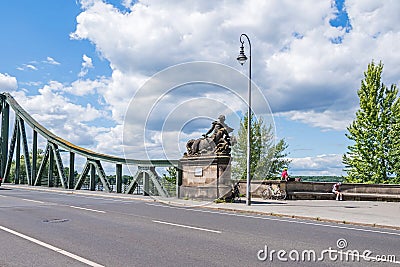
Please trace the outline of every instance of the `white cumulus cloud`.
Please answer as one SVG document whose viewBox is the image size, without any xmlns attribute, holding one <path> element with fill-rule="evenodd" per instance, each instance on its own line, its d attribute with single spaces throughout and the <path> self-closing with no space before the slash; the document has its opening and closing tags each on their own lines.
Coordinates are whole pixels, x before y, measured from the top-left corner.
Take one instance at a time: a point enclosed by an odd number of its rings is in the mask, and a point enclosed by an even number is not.
<svg viewBox="0 0 400 267">
<path fill-rule="evenodd" d="M 84 54 L 82 57 L 83 60 L 81 70 L 78 75 L 78 77 L 82 78 L 82 77 L 86 76 L 90 68 L 93 68 L 92 58 L 91 58 Z"/>
<path fill-rule="evenodd" d="M 3 91 L 11 91 L 17 89 L 17 81 L 16 77 L 11 76 L 6 73 L 7 74 L 4 74 L 0 73 L 0 90 Z"/>
</svg>

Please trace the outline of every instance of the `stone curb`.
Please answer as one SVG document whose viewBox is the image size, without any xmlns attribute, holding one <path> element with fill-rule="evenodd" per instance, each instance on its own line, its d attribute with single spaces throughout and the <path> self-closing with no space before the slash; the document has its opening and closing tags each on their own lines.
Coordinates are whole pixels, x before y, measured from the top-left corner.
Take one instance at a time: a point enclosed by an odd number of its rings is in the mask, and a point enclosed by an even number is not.
<svg viewBox="0 0 400 267">
<path fill-rule="evenodd" d="M 255 211 L 244 209 L 231 208 L 223 207 L 216 207 L 204 205 L 200 205 L 196 206 L 188 205 L 184 203 L 180 203 L 171 201 L 167 202 L 163 202 L 157 201 L 158 202 L 166 204 L 184 207 L 192 207 L 222 211 L 239 213 L 243 213 L 258 215 L 264 215 L 285 218 L 290 218 L 295 219 L 308 220 L 322 222 L 336 223 L 336 224 L 360 226 L 385 229 L 400 230 L 400 227 L 396 226 L 378 224 L 374 223 L 364 223 L 349 221 L 329 219 L 317 217 L 285 214 L 269 212 Z"/>
<path fill-rule="evenodd" d="M 206 207 L 207 209 L 211 209 L 224 211 L 228 211 L 240 213 L 248 213 L 258 215 L 265 215 L 286 218 L 299 219 L 304 220 L 308 220 L 322 222 L 326 222 L 347 225 L 351 225 L 368 227 L 377 228 L 397 230 L 400 230 L 400 227 L 396 226 L 376 224 L 377 223 L 364 223 L 349 221 L 329 219 L 322 218 L 318 217 L 304 216 L 284 214 L 269 212 L 255 211 L 251 211 L 242 209 L 226 208 Z"/>
</svg>

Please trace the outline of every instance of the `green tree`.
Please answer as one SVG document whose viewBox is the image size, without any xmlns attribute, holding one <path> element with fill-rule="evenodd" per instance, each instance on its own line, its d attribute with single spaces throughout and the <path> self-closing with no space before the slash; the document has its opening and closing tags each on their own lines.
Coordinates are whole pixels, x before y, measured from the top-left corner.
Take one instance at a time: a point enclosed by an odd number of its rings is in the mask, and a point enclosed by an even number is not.
<svg viewBox="0 0 400 267">
<path fill-rule="evenodd" d="M 389 133 L 389 137 L 392 143 L 391 149 L 389 152 L 389 157 L 390 157 L 393 170 L 394 175 L 396 176 L 392 178 L 392 183 L 400 183 L 400 102 L 397 98 L 397 100 L 393 106 L 393 123 L 391 129 Z"/>
<path fill-rule="evenodd" d="M 275 145 L 272 125 L 267 126 L 261 117 L 256 120 L 253 116 L 251 124 L 251 142 L 250 169 L 251 179 L 262 180 L 266 178 L 270 179 L 274 179 L 281 169 L 288 166 L 291 160 L 285 159 L 287 155 L 285 151 L 288 146 L 284 140 L 281 140 Z M 240 127 L 238 131 L 237 142 L 233 147 L 232 152 L 233 159 L 232 168 L 232 175 L 234 179 L 246 179 L 247 161 L 247 134 L 248 116 L 246 114 L 240 124 Z"/>
<path fill-rule="evenodd" d="M 346 181 L 350 182 L 373 183 L 385 183 L 398 181 L 399 169 L 399 140 L 400 136 L 399 125 L 399 104 L 398 92 L 396 85 L 392 84 L 390 88 L 381 83 L 381 78 L 383 67 L 381 61 L 377 66 L 373 62 L 368 65 L 368 69 L 364 74 L 364 78 L 361 82 L 361 86 L 358 92 L 360 103 L 360 107 L 356 114 L 356 118 L 347 129 L 349 133 L 345 135 L 355 143 L 348 147 L 348 151 L 343 157 L 343 161 L 347 174 Z M 397 177 L 392 176 L 393 172 L 397 174 Z"/>
<path fill-rule="evenodd" d="M 281 172 L 284 168 L 288 168 L 290 163 L 291 163 L 291 160 L 286 157 L 290 154 L 285 150 L 288 148 L 288 145 L 283 138 L 277 142 L 276 146 L 270 151 L 273 152 L 273 158 L 272 156 L 271 166 L 267 176 L 267 179 L 280 179 L 280 176 L 279 176 Z"/>
<path fill-rule="evenodd" d="M 168 167 L 166 170 L 168 174 L 164 173 L 163 176 L 163 178 L 167 181 L 172 184 L 176 184 L 177 174 L 177 169 L 174 167 Z"/>
</svg>

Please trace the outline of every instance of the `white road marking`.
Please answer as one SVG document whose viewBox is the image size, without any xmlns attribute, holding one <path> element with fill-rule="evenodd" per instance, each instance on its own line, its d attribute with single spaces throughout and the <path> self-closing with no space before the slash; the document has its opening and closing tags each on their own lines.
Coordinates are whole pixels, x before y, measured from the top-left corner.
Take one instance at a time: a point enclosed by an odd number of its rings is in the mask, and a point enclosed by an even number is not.
<svg viewBox="0 0 400 267">
<path fill-rule="evenodd" d="M 155 223 L 163 224 L 168 225 L 179 227 L 191 229 L 196 230 L 204 231 L 208 232 L 217 233 L 219 234 L 223 232 L 215 230 L 214 230 L 203 228 L 196 227 L 185 225 L 178 224 L 166 222 L 154 220 L 151 220 Z"/>
<path fill-rule="evenodd" d="M 276 218 L 264 217 L 249 215 L 230 213 L 214 211 L 202 210 L 192 208 L 176 207 L 169 206 L 149 203 L 146 203 L 146 205 L 161 207 L 175 209 L 179 209 L 192 211 L 206 213 L 225 215 L 249 218 L 266 220 L 283 222 L 300 224 L 317 226 L 335 228 L 358 231 L 375 233 L 391 235 L 400 236 L 400 232 L 393 232 L 383 231 L 368 229 L 349 227 L 338 225 L 332 225 L 328 224 L 316 223 L 305 221 L 298 221 L 286 219 L 280 219 Z"/>
<path fill-rule="evenodd" d="M 69 207 L 82 210 L 90 211 L 100 213 L 107 213 L 104 211 L 98 210 L 86 208 L 74 206 L 69 206 Z"/>
<path fill-rule="evenodd" d="M 20 199 L 22 200 L 32 202 L 41 204 L 45 204 L 45 202 L 35 200 L 25 199 Z"/>
<path fill-rule="evenodd" d="M 74 254 L 51 245 L 36 239 L 10 229 L 2 226 L 0 226 L 0 229 L 7 232 L 20 237 L 24 239 L 32 242 L 36 244 L 51 250 L 71 258 L 86 264 L 90 266 L 97 267 L 103 267 L 103 265 L 101 265 L 92 261 L 86 259 Z"/>
</svg>

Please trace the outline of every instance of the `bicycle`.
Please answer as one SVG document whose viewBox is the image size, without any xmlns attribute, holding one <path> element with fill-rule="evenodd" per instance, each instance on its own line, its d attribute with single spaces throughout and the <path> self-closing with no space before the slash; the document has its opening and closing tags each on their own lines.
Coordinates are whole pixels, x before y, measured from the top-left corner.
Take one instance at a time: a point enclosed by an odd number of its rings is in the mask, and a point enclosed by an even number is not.
<svg viewBox="0 0 400 267">
<path fill-rule="evenodd" d="M 285 200 L 287 195 L 285 190 L 281 189 L 278 185 L 275 189 L 270 185 L 268 185 L 266 189 L 262 191 L 262 193 L 261 195 L 264 200 L 267 199 Z"/>
</svg>

